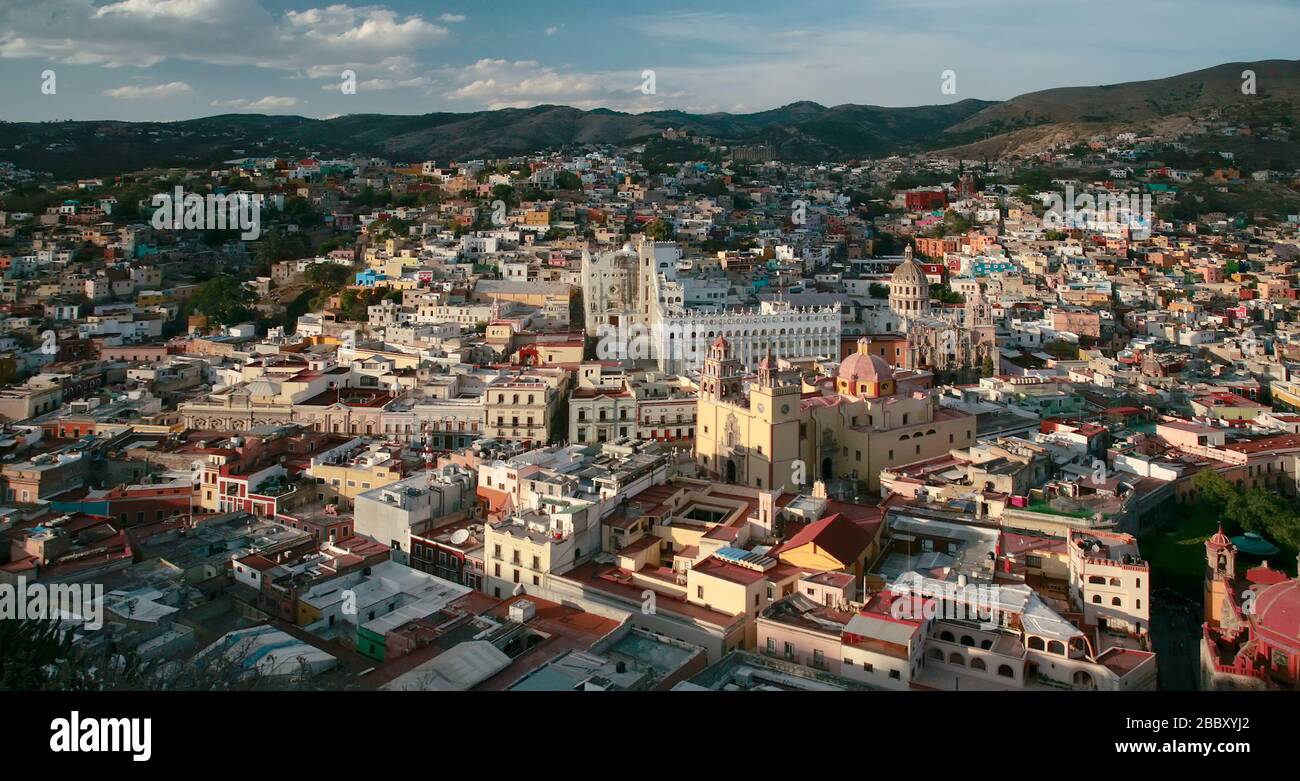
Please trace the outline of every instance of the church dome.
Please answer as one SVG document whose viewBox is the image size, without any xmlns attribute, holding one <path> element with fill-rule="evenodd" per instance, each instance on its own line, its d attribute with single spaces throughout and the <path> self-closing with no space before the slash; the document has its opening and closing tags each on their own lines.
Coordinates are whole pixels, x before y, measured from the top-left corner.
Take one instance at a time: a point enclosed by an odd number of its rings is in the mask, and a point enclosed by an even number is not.
<svg viewBox="0 0 1300 781">
<path fill-rule="evenodd" d="M 1284 582 L 1269 586 L 1261 590 L 1254 603 L 1254 623 L 1258 626 L 1292 639 L 1300 638 L 1300 580 L 1292 579 Z"/>
<path fill-rule="evenodd" d="M 898 286 L 912 286 L 928 294 L 929 288 L 929 283 L 923 267 L 909 256 L 897 267 L 891 278 L 891 284 Z"/>
<path fill-rule="evenodd" d="M 854 383 L 878 383 L 893 380 L 893 369 L 884 359 L 878 356 L 859 351 L 846 358 L 839 367 L 837 374 L 838 379 Z"/>
</svg>

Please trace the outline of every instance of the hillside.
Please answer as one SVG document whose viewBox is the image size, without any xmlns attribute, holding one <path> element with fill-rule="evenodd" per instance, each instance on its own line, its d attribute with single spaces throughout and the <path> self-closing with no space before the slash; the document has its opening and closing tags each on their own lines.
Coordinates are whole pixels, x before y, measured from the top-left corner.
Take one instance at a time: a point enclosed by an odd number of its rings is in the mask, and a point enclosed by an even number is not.
<svg viewBox="0 0 1300 781">
<path fill-rule="evenodd" d="M 1292 123 L 1300 116 L 1300 61 L 1270 60 L 1251 63 L 1230 63 L 1167 78 L 1091 87 L 1067 87 L 1028 93 L 991 106 L 944 130 L 938 141 L 951 151 L 974 156 L 1002 157 L 1032 154 L 1059 142 L 1077 141 L 1098 133 L 1153 130 L 1164 133 L 1175 132 L 1212 115 L 1256 122 L 1273 117 Z M 1256 73 L 1256 94 L 1243 94 L 1241 73 L 1249 68 Z"/>
<path fill-rule="evenodd" d="M 736 144 L 769 143 L 785 158 L 806 160 L 841 159 L 923 148 L 923 140 L 991 105 L 983 101 L 968 100 L 948 105 L 899 108 L 847 105 L 828 108 L 812 103 L 799 103 L 755 114 L 691 114 L 675 111 L 630 114 L 602 109 L 587 111 L 552 105 L 467 113 L 437 113 L 409 116 L 359 114 L 324 120 L 265 115 L 224 115 L 172 123 L 86 122 L 0 124 L 0 157 L 22 167 L 67 176 L 104 175 L 146 167 L 212 163 L 237 154 L 374 154 L 398 159 L 450 161 L 528 153 L 575 144 L 623 144 L 655 136 L 667 128 L 677 128 Z"/>
<path fill-rule="evenodd" d="M 1013 157 L 1119 130 L 1178 132 L 1197 120 L 1216 115 L 1252 125 L 1278 124 L 1293 129 L 1300 112 L 1300 61 L 1271 60 L 1252 63 L 1232 63 L 1161 79 L 1091 87 L 1067 87 L 1025 94 L 1000 103 L 968 99 L 945 105 L 889 107 L 850 104 L 828 107 L 805 101 L 751 114 L 692 114 L 675 110 L 632 114 L 603 109 L 584 110 L 552 105 L 492 111 L 406 115 L 358 114 L 323 120 L 293 116 L 223 115 L 169 123 L 90 121 L 48 123 L 0 122 L 0 160 L 61 177 L 107 175 L 150 167 L 200 166 L 240 155 L 322 155 L 372 154 L 409 161 L 432 159 L 441 162 L 522 154 L 580 144 L 625 144 L 651 138 L 667 128 L 682 129 L 732 145 L 768 145 L 783 159 L 804 162 L 853 159 L 932 150 L 949 151 L 972 157 Z M 1281 160 L 1300 159 L 1291 135 L 1259 153 Z M 1249 67 L 1257 73 L 1257 95 L 1241 94 L 1241 72 Z"/>
</svg>

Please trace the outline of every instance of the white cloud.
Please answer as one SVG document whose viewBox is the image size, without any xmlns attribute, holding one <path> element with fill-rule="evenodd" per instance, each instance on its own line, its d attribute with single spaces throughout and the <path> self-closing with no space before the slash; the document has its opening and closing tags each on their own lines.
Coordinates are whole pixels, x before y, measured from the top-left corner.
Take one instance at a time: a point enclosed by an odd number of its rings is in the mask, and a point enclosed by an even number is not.
<svg viewBox="0 0 1300 781">
<path fill-rule="evenodd" d="M 101 94 L 108 97 L 124 99 L 162 99 L 191 94 L 192 90 L 189 84 L 182 81 L 175 81 L 164 84 L 150 85 L 128 85 L 104 90 Z"/>
<path fill-rule="evenodd" d="M 221 20 L 230 5 L 223 0 L 124 0 L 103 6 L 96 10 L 96 18 L 110 17 L 117 14 L 151 18 L 165 18 L 185 20 L 214 21 Z"/>
<path fill-rule="evenodd" d="M 398 79 L 382 78 L 375 78 L 358 81 L 356 87 L 358 92 L 379 91 L 387 91 L 405 88 L 427 88 L 435 82 L 428 76 L 416 76 L 409 78 Z M 322 85 L 321 90 L 328 92 L 341 92 L 342 80 L 336 83 L 332 82 Z"/>
<path fill-rule="evenodd" d="M 444 85 L 441 95 L 452 101 L 466 103 L 467 107 L 495 109 L 527 107 L 542 104 L 566 105 L 581 109 L 604 108 L 637 112 L 666 108 L 669 102 L 688 96 L 683 90 L 646 96 L 642 94 L 640 72 L 585 72 L 554 68 L 531 60 L 512 61 L 484 58 L 462 68 L 444 68 L 438 74 L 439 83 Z"/>
<path fill-rule="evenodd" d="M 209 105 L 213 107 L 255 112 L 262 111 L 275 111 L 292 108 L 305 104 L 307 101 L 294 97 L 282 96 L 265 96 L 256 100 L 236 99 L 222 101 L 218 100 L 211 101 Z"/>
<path fill-rule="evenodd" d="M 352 6 L 341 4 L 277 14 L 267 10 L 259 0 L 124 0 L 97 7 L 92 0 L 43 0 L 39 3 L 0 3 L 0 58 L 46 58 L 70 64 L 96 64 L 108 67 L 148 67 L 172 59 L 223 65 L 248 65 L 292 71 L 359 63 L 372 64 L 442 43 L 450 37 L 448 29 L 417 14 L 402 15 L 381 5 Z"/>
<path fill-rule="evenodd" d="M 406 50 L 439 42 L 450 34 L 446 28 L 429 22 L 418 16 L 410 16 L 402 19 L 394 12 L 385 8 L 372 6 L 355 8 L 344 5 L 332 5 L 322 9 L 311 9 L 302 12 L 288 11 L 285 15 L 285 31 L 297 33 L 324 49 L 357 54 L 368 51 L 379 52 Z"/>
<path fill-rule="evenodd" d="M 457 23 L 464 22 L 467 17 L 461 14 L 444 13 L 439 16 L 439 21 L 447 23 Z"/>
</svg>

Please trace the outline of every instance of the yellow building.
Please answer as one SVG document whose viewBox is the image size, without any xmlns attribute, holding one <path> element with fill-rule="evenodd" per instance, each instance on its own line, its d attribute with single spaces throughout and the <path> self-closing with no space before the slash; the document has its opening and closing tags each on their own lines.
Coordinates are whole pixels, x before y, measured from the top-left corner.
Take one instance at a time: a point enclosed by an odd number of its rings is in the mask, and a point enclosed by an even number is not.
<svg viewBox="0 0 1300 781">
<path fill-rule="evenodd" d="M 807 525 L 781 547 L 778 557 L 784 563 L 814 572 L 841 571 L 852 573 L 856 578 L 863 577 L 867 562 L 878 553 L 878 537 L 884 524 L 876 525 L 876 536 L 844 515 L 836 513 Z"/>
<path fill-rule="evenodd" d="M 344 445 L 313 457 L 309 474 L 321 481 L 319 487 L 326 497 L 341 496 L 351 505 L 359 493 L 390 484 L 403 478 L 404 470 L 399 448 L 394 445 L 379 443 L 368 443 L 363 439 L 356 439 Z"/>
<path fill-rule="evenodd" d="M 528 226 L 539 227 L 549 226 L 551 219 L 551 213 L 549 209 L 539 209 L 528 210 L 524 215 L 523 224 Z"/>
<path fill-rule="evenodd" d="M 558 403 L 562 397 L 567 378 L 564 372 L 544 369 L 516 375 L 498 377 L 489 384 L 484 393 L 485 437 L 517 441 L 540 446 L 550 441 Z"/>
<path fill-rule="evenodd" d="M 760 362 L 756 378 L 745 377 L 726 340 L 719 337 L 711 347 L 701 373 L 696 435 L 696 461 L 705 474 L 729 482 L 761 488 L 808 486 L 817 481 L 849 480 L 871 491 L 878 490 L 880 469 L 942 455 L 950 449 L 967 447 L 974 441 L 975 417 L 939 407 L 930 389 L 930 373 L 895 370 L 879 356 L 869 355 L 867 339 L 859 340 L 857 352 L 844 360 L 834 378 L 819 377 L 805 394 L 798 376 L 785 378 L 770 355 Z"/>
</svg>

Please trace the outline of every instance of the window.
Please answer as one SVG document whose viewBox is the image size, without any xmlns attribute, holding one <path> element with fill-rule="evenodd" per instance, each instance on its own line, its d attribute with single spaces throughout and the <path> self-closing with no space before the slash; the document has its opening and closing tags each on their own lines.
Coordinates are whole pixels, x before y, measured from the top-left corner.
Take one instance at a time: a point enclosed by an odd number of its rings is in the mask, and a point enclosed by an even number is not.
<svg viewBox="0 0 1300 781">
<path fill-rule="evenodd" d="M 900 672 L 897 670 L 889 670 L 889 677 L 894 680 L 901 680 Z"/>
</svg>

